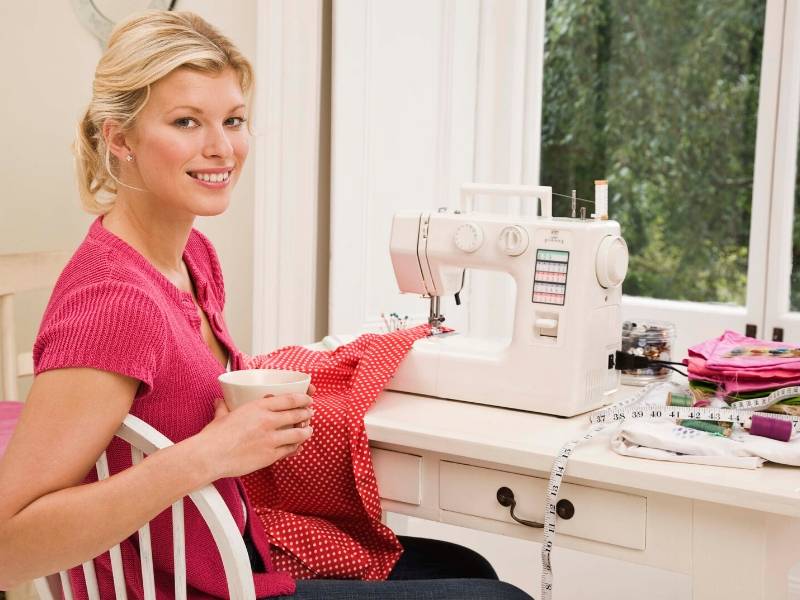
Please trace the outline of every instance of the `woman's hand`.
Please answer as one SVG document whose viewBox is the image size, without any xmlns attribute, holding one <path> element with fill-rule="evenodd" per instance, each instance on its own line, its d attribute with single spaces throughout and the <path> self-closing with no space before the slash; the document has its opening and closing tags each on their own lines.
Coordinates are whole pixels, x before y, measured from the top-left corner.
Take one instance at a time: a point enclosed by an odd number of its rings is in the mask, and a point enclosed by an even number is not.
<svg viewBox="0 0 800 600">
<path fill-rule="evenodd" d="M 308 396 L 313 396 L 316 390 L 315 386 L 313 384 L 309 384 L 309 386 L 306 392 Z M 310 423 L 310 419 L 305 421 L 296 426 L 301 427 L 307 427 Z M 300 447 L 296 452 L 291 455 L 293 455 L 300 452 Z"/>
<path fill-rule="evenodd" d="M 303 447 L 302 445 L 299 445 L 295 451 L 294 451 L 285 457 L 288 458 L 298 455 L 302 451 Z M 315 393 L 316 389 L 313 384 L 309 384 L 307 391 L 307 395 L 311 396 Z M 294 427 L 307 427 L 310 425 L 311 421 L 309 418 Z"/>
<path fill-rule="evenodd" d="M 298 451 L 300 447 L 312 434 L 312 428 L 309 423 L 313 413 L 311 396 L 304 394 L 288 394 L 265 397 L 245 404 L 230 412 L 224 402 L 218 399 L 214 419 L 195 437 L 202 438 L 202 446 L 217 478 L 241 476 L 265 467 Z M 313 393 L 313 386 L 309 386 L 309 393 Z"/>
</svg>

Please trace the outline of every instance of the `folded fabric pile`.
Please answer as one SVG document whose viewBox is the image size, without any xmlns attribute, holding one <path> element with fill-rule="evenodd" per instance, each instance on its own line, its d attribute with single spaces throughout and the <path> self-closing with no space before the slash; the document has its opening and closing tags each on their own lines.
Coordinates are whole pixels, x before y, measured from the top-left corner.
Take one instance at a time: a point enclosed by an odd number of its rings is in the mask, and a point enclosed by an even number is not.
<svg viewBox="0 0 800 600">
<path fill-rule="evenodd" d="M 780 441 L 752 434 L 742 429 L 733 429 L 727 437 L 685 426 L 675 419 L 662 418 L 653 420 L 637 419 L 627 419 L 612 433 L 610 444 L 613 451 L 619 454 L 643 458 L 667 461 L 753 469 L 760 467 L 767 461 L 800 467 L 800 436 L 794 434 L 789 441 Z M 662 406 L 668 404 L 669 393 L 679 395 L 692 393 L 685 387 L 671 382 L 659 383 L 640 403 L 649 406 Z M 723 407 L 725 402 L 715 397 L 709 404 L 713 407 Z"/>
<path fill-rule="evenodd" d="M 800 347 L 780 342 L 773 342 L 747 337 L 732 331 L 727 331 L 721 336 L 689 348 L 689 357 L 683 361 L 688 367 L 690 384 L 697 400 L 695 406 L 707 405 L 711 398 L 720 398 L 734 406 L 737 401 L 765 398 L 774 391 L 791 386 L 800 386 Z M 763 410 L 800 416 L 800 396 L 785 398 Z"/>
<path fill-rule="evenodd" d="M 668 382 L 657 387 L 640 402 L 646 405 L 676 404 L 667 398 L 669 393 L 681 398 L 681 406 L 744 409 L 800 416 L 800 394 L 794 395 L 792 389 L 800 385 L 800 346 L 762 340 L 744 336 L 733 331 L 727 331 L 719 337 L 691 347 L 684 362 L 688 366 L 689 388 Z M 643 458 L 745 468 L 756 468 L 768 461 L 800 467 L 800 437 L 794 432 L 786 442 L 773 435 L 756 435 L 743 429 L 730 427 L 730 423 L 706 421 L 702 422 L 661 418 L 656 420 L 626 419 L 612 435 L 611 446 L 616 453 Z M 771 393 L 783 391 L 770 399 Z M 752 432 L 756 432 L 754 418 Z"/>
</svg>

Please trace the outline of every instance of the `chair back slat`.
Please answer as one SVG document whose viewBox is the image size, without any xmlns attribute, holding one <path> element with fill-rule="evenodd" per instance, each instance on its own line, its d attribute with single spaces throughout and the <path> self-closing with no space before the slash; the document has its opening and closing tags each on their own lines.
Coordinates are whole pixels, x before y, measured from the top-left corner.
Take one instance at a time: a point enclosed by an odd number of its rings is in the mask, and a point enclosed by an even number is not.
<svg viewBox="0 0 800 600">
<path fill-rule="evenodd" d="M 143 588 L 145 600 L 155 600 L 155 583 L 153 559 L 149 524 L 145 524 L 138 532 L 139 540 L 139 547 L 142 576 Z M 141 448 L 131 445 L 131 450 L 132 464 L 135 466 L 143 461 L 145 453 Z"/>
<path fill-rule="evenodd" d="M 156 600 L 153 561 L 151 539 L 149 524 L 145 524 L 138 532 L 140 549 L 139 547 L 144 596 L 145 600 Z"/>
<path fill-rule="evenodd" d="M 62 596 L 62 579 L 60 579 L 60 574 L 55 574 L 34 580 L 34 588 L 37 593 L 39 600 L 61 600 Z M 71 589 L 69 595 L 64 594 L 65 600 L 72 600 L 71 593 Z"/>
<path fill-rule="evenodd" d="M 187 594 L 186 562 L 185 543 L 185 532 L 184 509 L 183 498 L 172 505 L 173 541 L 174 589 L 175 587 L 175 600 L 186 600 Z"/>
<path fill-rule="evenodd" d="M 116 545 L 109 550 L 111 560 L 113 581 L 114 582 L 115 594 L 117 600 L 127 600 L 126 585 L 120 547 Z M 104 451 L 98 460 L 96 464 L 97 477 L 99 481 L 108 479 L 110 475 L 106 453 Z"/>
<path fill-rule="evenodd" d="M 109 550 L 111 560 L 113 580 L 114 581 L 115 595 L 117 600 L 127 600 L 126 582 L 125 578 L 120 546 L 116 545 Z"/>
<path fill-rule="evenodd" d="M 113 582 L 114 582 L 115 595 L 117 600 L 127 600 L 126 582 L 122 560 L 121 549 L 119 545 L 116 545 L 109 550 L 109 551 L 111 561 Z"/>
<path fill-rule="evenodd" d="M 83 563 L 83 570 L 86 583 L 87 591 L 90 600 L 99 600 L 100 597 L 94 564 L 93 560 Z M 109 475 L 106 453 L 104 451 L 96 463 L 96 467 L 98 479 L 107 479 Z"/>
<path fill-rule="evenodd" d="M 89 600 L 101 600 L 99 592 L 98 584 L 93 560 L 85 562 L 82 566 Z"/>
<path fill-rule="evenodd" d="M 132 465 L 137 465 L 142 462 L 144 458 L 145 452 L 144 450 L 135 446 L 131 446 L 131 455 Z"/>
<path fill-rule="evenodd" d="M 69 574 L 64 571 L 60 571 L 59 575 L 61 582 L 64 598 L 64 600 L 73 600 L 73 596 L 70 581 Z"/>
<path fill-rule="evenodd" d="M 109 469 L 108 465 L 106 452 L 103 452 L 97 461 L 95 467 L 96 467 L 97 477 L 99 481 L 104 480 L 109 478 Z"/>
</svg>

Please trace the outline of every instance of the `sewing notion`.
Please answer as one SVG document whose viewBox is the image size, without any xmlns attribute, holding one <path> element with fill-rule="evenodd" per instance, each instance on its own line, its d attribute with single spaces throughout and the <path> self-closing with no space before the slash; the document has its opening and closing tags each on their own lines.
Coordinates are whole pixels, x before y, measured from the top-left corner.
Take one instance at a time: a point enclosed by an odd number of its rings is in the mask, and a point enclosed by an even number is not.
<svg viewBox="0 0 800 600">
<path fill-rule="evenodd" d="M 390 245 L 391 259 L 400 292 L 419 295 L 430 300 L 429 322 L 437 334 L 416 342 L 387 389 L 562 416 L 576 415 L 608 404 L 610 395 L 618 388 L 619 374 L 614 367 L 615 352 L 620 350 L 620 316 L 621 286 L 628 268 L 628 250 L 618 223 L 607 218 L 607 182 L 597 182 L 595 211 L 591 218 L 553 217 L 551 187 L 467 184 L 462 187 L 460 209 L 441 208 L 438 212 L 404 211 L 394 215 Z M 465 334 L 444 334 L 440 298 L 453 295 L 459 305 L 467 269 L 503 271 L 511 275 L 516 284 L 513 335 L 508 344 Z M 542 216 L 502 215 L 471 210 L 476 194 L 497 197 L 527 197 L 539 200 Z"/>
</svg>

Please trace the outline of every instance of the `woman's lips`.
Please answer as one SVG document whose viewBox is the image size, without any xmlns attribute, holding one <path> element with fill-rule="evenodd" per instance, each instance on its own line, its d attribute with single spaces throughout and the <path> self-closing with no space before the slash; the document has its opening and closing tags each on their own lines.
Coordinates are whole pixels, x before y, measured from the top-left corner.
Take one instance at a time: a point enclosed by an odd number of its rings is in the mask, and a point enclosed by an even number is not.
<svg viewBox="0 0 800 600">
<path fill-rule="evenodd" d="M 223 188 L 227 186 L 231 180 L 233 169 L 226 170 L 212 173 L 207 171 L 199 172 L 186 172 L 198 184 L 208 188 L 215 189 Z"/>
</svg>

